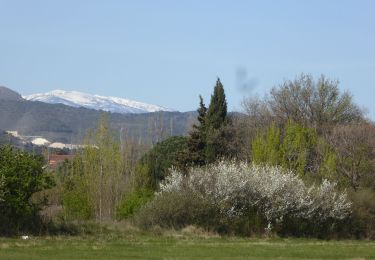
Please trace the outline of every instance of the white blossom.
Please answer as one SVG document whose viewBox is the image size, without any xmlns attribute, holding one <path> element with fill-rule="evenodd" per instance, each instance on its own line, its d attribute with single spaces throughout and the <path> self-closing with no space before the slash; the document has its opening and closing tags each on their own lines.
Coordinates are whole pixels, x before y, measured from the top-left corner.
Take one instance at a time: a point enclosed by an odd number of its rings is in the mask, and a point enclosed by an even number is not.
<svg viewBox="0 0 375 260">
<path fill-rule="evenodd" d="M 343 219 L 349 214 L 351 205 L 345 192 L 338 192 L 335 187 L 337 184 L 324 180 L 320 186 L 307 187 L 301 179 L 291 171 L 286 171 L 279 167 L 254 165 L 243 162 L 231 162 L 222 161 L 209 166 L 191 168 L 188 174 L 185 176 L 173 168 L 170 174 L 160 186 L 160 194 L 167 192 L 181 192 L 186 189 L 196 195 L 209 200 L 213 204 L 218 207 L 223 215 L 230 218 L 237 217 L 245 214 L 247 209 L 252 208 L 256 208 L 267 220 L 270 226 L 272 222 L 282 222 L 285 217 L 289 216 L 304 219 L 314 219 L 315 222 L 324 221 L 330 218 L 338 220 Z"/>
</svg>

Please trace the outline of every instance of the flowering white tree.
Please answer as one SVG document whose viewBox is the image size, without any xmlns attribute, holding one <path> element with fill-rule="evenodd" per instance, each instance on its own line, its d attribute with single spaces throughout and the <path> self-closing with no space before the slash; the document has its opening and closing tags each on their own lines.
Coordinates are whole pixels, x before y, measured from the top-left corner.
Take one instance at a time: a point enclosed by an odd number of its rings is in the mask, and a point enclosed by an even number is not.
<svg viewBox="0 0 375 260">
<path fill-rule="evenodd" d="M 279 167 L 251 165 L 244 162 L 230 162 L 222 161 L 210 166 L 191 168 L 186 177 L 175 169 L 171 169 L 171 173 L 161 185 L 159 196 L 169 192 L 192 192 L 199 197 L 207 199 L 213 204 L 220 209 L 220 213 L 227 218 L 233 218 L 245 215 L 248 209 L 255 208 L 263 215 L 268 222 L 268 228 L 273 223 L 281 223 L 286 216 L 300 219 L 313 220 L 317 222 L 323 222 L 329 219 L 338 220 L 346 218 L 350 212 L 351 204 L 345 192 L 340 192 L 335 189 L 336 184 L 325 180 L 318 186 L 307 187 L 301 179 L 291 171 L 286 171 Z"/>
</svg>

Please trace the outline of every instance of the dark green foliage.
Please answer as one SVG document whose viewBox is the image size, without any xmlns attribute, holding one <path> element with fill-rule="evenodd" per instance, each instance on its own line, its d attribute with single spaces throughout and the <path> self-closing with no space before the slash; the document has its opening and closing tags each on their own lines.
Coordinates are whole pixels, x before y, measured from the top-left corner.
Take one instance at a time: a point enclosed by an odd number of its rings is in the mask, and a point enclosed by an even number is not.
<svg viewBox="0 0 375 260">
<path fill-rule="evenodd" d="M 207 127 L 215 129 L 219 129 L 225 122 L 226 124 L 227 114 L 227 103 L 225 95 L 223 86 L 219 78 L 218 77 L 216 84 L 214 88 L 214 92 L 211 98 L 210 104 L 207 111 L 206 120 Z"/>
<path fill-rule="evenodd" d="M 131 216 L 135 213 L 143 206 L 153 198 L 154 193 L 152 190 L 145 188 L 140 188 L 138 189 L 137 189 L 133 192 L 129 194 L 125 194 L 124 198 L 123 199 L 120 203 L 117 208 L 117 212 L 116 216 L 118 219 L 122 219 L 127 218 Z"/>
<path fill-rule="evenodd" d="M 232 157 L 235 152 L 232 146 L 233 140 L 234 129 L 230 128 L 231 124 L 231 121 L 227 115 L 227 103 L 223 86 L 218 78 L 211 97 L 211 101 L 208 108 L 204 105 L 202 97 L 200 95 L 200 105 L 197 111 L 198 113 L 197 124 L 193 126 L 193 131 L 191 131 L 189 136 L 187 153 L 183 157 L 182 161 L 185 166 L 198 165 L 203 165 L 214 162 L 217 159 L 223 157 Z"/>
<path fill-rule="evenodd" d="M 178 166 L 178 162 L 182 162 L 180 158 L 184 155 L 183 154 L 187 149 L 187 137 L 174 136 L 156 144 L 153 148 L 140 159 L 139 164 L 136 168 L 139 174 L 148 178 L 146 186 L 153 189 L 157 188 L 160 181 L 164 179 L 168 173 L 168 170 L 173 166 Z"/>
<path fill-rule="evenodd" d="M 88 220 L 92 218 L 94 209 L 92 203 L 90 203 L 89 196 L 87 191 L 87 187 L 82 179 L 82 176 L 75 176 L 71 179 L 67 180 L 64 184 L 64 188 L 62 196 L 62 200 L 64 208 L 63 214 L 65 220 Z"/>
<path fill-rule="evenodd" d="M 183 159 L 183 164 L 190 165 L 204 165 L 205 161 L 206 134 L 206 117 L 207 109 L 203 101 L 202 96 L 199 96 L 200 100 L 200 106 L 198 110 L 197 109 L 198 115 L 197 119 L 199 124 L 193 124 L 193 129 L 190 133 L 188 139 L 187 148 L 187 152 Z"/>
<path fill-rule="evenodd" d="M 208 108 L 205 121 L 206 125 L 205 132 L 206 130 L 206 138 L 205 159 L 206 163 L 210 163 L 214 162 L 217 158 L 228 156 L 227 147 L 227 141 L 228 133 L 224 130 L 225 125 L 229 123 L 227 116 L 227 103 L 225 95 L 223 85 L 218 78 L 211 99 L 210 104 Z"/>
<path fill-rule="evenodd" d="M 93 215 L 93 206 L 90 202 L 88 193 L 87 188 L 83 174 L 83 169 L 82 156 L 78 155 L 71 161 L 64 161 L 58 168 L 56 174 L 62 188 L 61 193 L 61 198 L 63 206 L 63 214 L 65 220 L 89 220 Z"/>
<path fill-rule="evenodd" d="M 219 159 L 226 158 L 235 158 L 237 153 L 237 147 L 235 147 L 234 138 L 236 129 L 230 124 L 227 124 L 218 129 L 210 129 L 207 133 L 207 137 L 206 139 L 207 143 L 205 152 L 206 160 L 206 164 L 212 163 Z"/>
<path fill-rule="evenodd" d="M 43 158 L 39 156 L 35 156 L 25 152 L 14 149 L 9 146 L 1 146 L 0 151 L 0 233 L 5 234 L 18 233 L 22 231 L 32 230 L 37 218 L 37 214 L 44 201 L 34 202 L 31 199 L 32 195 L 38 192 L 53 186 L 53 181 L 51 177 L 43 171 Z"/>
<path fill-rule="evenodd" d="M 303 219 L 295 219 L 287 217 L 280 224 L 275 226 L 275 231 L 279 236 L 284 237 L 304 237 L 313 238 L 311 237 L 322 239 L 352 238 L 350 233 L 347 232 L 347 227 L 349 220 L 341 220 L 339 221 L 327 220 L 323 223 L 318 222 L 314 221 L 307 221 Z"/>
</svg>

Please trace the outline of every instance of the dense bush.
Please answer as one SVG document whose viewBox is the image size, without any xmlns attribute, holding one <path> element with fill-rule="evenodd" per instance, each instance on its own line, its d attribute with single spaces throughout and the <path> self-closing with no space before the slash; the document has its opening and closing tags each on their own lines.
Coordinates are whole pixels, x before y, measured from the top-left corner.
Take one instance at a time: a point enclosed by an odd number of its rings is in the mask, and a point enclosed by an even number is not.
<svg viewBox="0 0 375 260">
<path fill-rule="evenodd" d="M 187 138 L 179 136 L 174 136 L 156 144 L 153 148 L 140 159 L 136 168 L 136 171 L 139 176 L 138 177 L 142 176 L 143 178 L 147 178 L 146 183 L 142 184 L 155 189 L 157 188 L 160 181 L 164 180 L 171 166 L 176 166 L 183 151 L 185 151 L 187 147 Z"/>
<path fill-rule="evenodd" d="M 216 208 L 208 201 L 199 197 L 195 194 L 188 194 L 187 191 L 173 191 L 169 192 L 164 192 L 163 195 L 158 195 L 149 203 L 137 213 L 135 219 L 138 225 L 144 228 L 150 228 L 155 226 L 159 226 L 165 228 L 172 228 L 179 229 L 192 224 L 205 227 L 211 227 L 215 225 L 219 225 L 216 218 L 217 215 Z"/>
<path fill-rule="evenodd" d="M 352 218 L 350 224 L 350 230 L 347 231 L 352 234 L 356 238 L 366 238 L 375 239 L 375 191 L 371 189 L 364 189 L 359 191 L 351 193 L 351 198 L 353 202 L 353 209 Z"/>
<path fill-rule="evenodd" d="M 154 194 L 153 191 L 147 188 L 139 188 L 129 194 L 125 194 L 124 198 L 123 199 L 118 206 L 116 216 L 118 219 L 122 219 L 127 218 L 131 216 L 149 201 L 151 200 Z"/>
<path fill-rule="evenodd" d="M 249 230 L 268 230 L 285 231 L 286 220 L 301 221 L 324 227 L 327 223 L 334 225 L 347 218 L 351 210 L 351 204 L 348 200 L 345 192 L 338 192 L 335 188 L 335 184 L 325 180 L 318 186 L 307 187 L 300 178 L 293 173 L 279 167 L 259 166 L 242 163 L 227 162 L 223 161 L 206 167 L 192 168 L 186 176 L 176 170 L 172 170 L 171 174 L 161 185 L 155 200 L 148 204 L 139 214 L 140 223 L 144 226 L 156 225 L 167 226 L 178 228 L 189 224 L 200 225 L 206 228 L 211 228 L 217 231 L 235 232 L 242 229 Z M 300 232 L 306 234 L 305 229 Z M 232 226 L 237 224 L 243 227 Z"/>
<path fill-rule="evenodd" d="M 82 176 L 71 176 L 71 179 L 66 180 L 63 186 L 62 195 L 63 211 L 63 215 L 65 220 L 88 220 L 92 218 L 94 213 L 94 209 L 89 197 L 87 190 L 87 186 L 84 181 Z"/>
<path fill-rule="evenodd" d="M 43 158 L 39 156 L 35 156 L 26 152 L 11 148 L 10 146 L 1 146 L 0 151 L 0 234 L 11 234 L 29 231 L 35 231 L 40 222 L 38 216 L 38 212 L 45 200 L 37 201 L 32 201 L 32 195 L 47 188 L 52 186 L 53 182 L 49 175 L 43 171 Z"/>
</svg>

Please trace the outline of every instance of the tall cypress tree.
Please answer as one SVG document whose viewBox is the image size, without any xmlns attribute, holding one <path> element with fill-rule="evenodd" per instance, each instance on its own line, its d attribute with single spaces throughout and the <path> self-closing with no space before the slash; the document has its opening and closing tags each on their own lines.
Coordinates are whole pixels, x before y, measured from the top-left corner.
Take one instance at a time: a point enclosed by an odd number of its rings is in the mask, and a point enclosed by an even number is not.
<svg viewBox="0 0 375 260">
<path fill-rule="evenodd" d="M 199 96 L 200 100 L 200 106 L 197 111 L 198 113 L 198 124 L 193 124 L 193 130 L 190 134 L 188 145 L 188 164 L 199 165 L 205 165 L 205 159 L 206 135 L 206 117 L 207 109 L 203 101 L 202 96 Z"/>
<path fill-rule="evenodd" d="M 207 110 L 207 109 L 204 103 L 202 96 L 201 95 L 199 96 L 200 100 L 200 106 L 198 110 L 197 109 L 198 115 L 198 119 L 199 125 L 195 125 L 194 123 L 193 127 L 198 130 L 203 129 L 205 126 L 205 121 Z"/>
<path fill-rule="evenodd" d="M 210 104 L 208 108 L 205 120 L 206 124 L 205 132 L 206 136 L 206 140 L 205 157 L 206 163 L 210 163 L 215 161 L 219 157 L 223 157 L 227 155 L 227 134 L 224 128 L 228 122 L 227 115 L 227 104 L 226 97 L 224 92 L 224 88 L 219 78 L 218 78 L 215 86 L 213 94 L 211 98 Z"/>
<path fill-rule="evenodd" d="M 190 133 L 187 148 L 182 157 L 180 164 L 187 166 L 192 165 L 202 165 L 214 162 L 217 158 L 232 155 L 228 148 L 231 136 L 231 133 L 225 128 L 230 122 L 227 116 L 227 103 L 223 86 L 218 78 L 216 83 L 209 107 L 207 109 L 200 95 L 200 105 L 198 111 L 198 118 L 197 116 L 198 123 L 193 125 L 193 129 Z"/>
<path fill-rule="evenodd" d="M 226 123 L 227 115 L 227 104 L 226 97 L 224 92 L 224 88 L 219 78 L 218 78 L 215 86 L 213 95 L 211 95 L 211 99 L 209 107 L 207 111 L 206 119 L 207 125 L 209 128 L 218 129 L 224 124 Z"/>
</svg>

